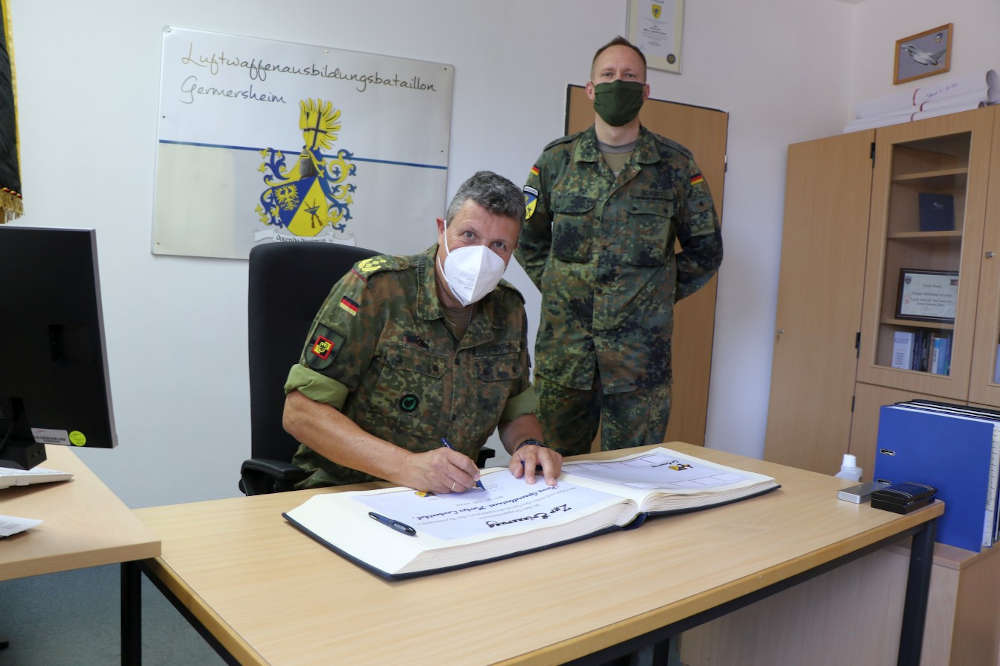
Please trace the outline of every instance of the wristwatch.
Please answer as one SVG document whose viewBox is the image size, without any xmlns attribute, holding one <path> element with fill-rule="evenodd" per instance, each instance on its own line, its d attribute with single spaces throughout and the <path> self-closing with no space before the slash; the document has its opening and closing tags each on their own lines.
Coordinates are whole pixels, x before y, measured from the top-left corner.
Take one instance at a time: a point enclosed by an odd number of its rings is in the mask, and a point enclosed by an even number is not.
<svg viewBox="0 0 1000 666">
<path fill-rule="evenodd" d="M 522 447 L 526 445 L 533 445 L 545 448 L 549 448 L 545 443 L 536 439 L 530 438 L 524 440 L 515 448 L 514 453 L 515 453 Z"/>
</svg>

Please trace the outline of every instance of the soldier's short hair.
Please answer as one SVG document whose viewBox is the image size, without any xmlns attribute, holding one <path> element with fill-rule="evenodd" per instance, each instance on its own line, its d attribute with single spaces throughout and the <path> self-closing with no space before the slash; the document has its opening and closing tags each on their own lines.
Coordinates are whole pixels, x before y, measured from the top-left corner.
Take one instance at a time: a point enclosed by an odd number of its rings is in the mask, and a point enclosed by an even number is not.
<svg viewBox="0 0 1000 666">
<path fill-rule="evenodd" d="M 508 179 L 490 171 L 479 171 L 461 184 L 446 210 L 446 220 L 450 223 L 467 200 L 471 200 L 492 214 L 514 219 L 520 225 L 525 218 L 525 206 L 524 195 L 521 189 Z"/>
<path fill-rule="evenodd" d="M 640 49 L 625 38 L 619 35 L 601 47 L 596 51 L 592 60 L 591 71 L 591 79 L 593 79 L 594 73 L 594 66 L 598 57 L 607 49 L 613 46 L 624 46 L 632 49 L 638 54 L 641 59 L 643 64 L 644 76 L 647 65 L 645 56 Z"/>
</svg>

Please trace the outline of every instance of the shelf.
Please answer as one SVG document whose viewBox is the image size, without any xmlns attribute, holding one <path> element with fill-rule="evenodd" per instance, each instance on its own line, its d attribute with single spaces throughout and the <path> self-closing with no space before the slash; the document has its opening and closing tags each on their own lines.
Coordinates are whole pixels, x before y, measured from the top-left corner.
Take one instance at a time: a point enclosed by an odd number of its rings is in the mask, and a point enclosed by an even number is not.
<svg viewBox="0 0 1000 666">
<path fill-rule="evenodd" d="M 923 171 L 897 175 L 892 178 L 892 182 L 905 182 L 940 177 L 960 175 L 965 175 L 969 172 L 967 167 L 960 167 L 956 168 L 939 169 Z"/>
<path fill-rule="evenodd" d="M 963 231 L 959 230 L 951 230 L 949 231 L 927 231 L 905 232 L 895 232 L 887 234 L 887 239 L 931 241 L 945 239 L 961 239 Z"/>
<path fill-rule="evenodd" d="M 880 324 L 900 327 L 919 328 L 946 330 L 954 330 L 954 324 L 952 323 L 915 320 L 891 318 L 884 318 L 880 320 Z"/>
</svg>

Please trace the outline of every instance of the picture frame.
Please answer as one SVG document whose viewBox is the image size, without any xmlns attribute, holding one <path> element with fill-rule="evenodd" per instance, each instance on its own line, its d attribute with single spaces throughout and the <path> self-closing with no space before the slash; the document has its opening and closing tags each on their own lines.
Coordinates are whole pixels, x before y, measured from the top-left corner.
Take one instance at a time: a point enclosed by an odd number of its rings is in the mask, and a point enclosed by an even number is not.
<svg viewBox="0 0 1000 666">
<path fill-rule="evenodd" d="M 950 71 L 950 60 L 954 35 L 953 24 L 948 23 L 916 34 L 901 38 L 895 42 L 894 69 L 894 85 Z"/>
<path fill-rule="evenodd" d="M 895 313 L 895 318 L 944 323 L 954 323 L 956 313 L 959 278 L 958 271 L 933 270 L 909 268 L 901 268 L 900 272 Z"/>
<path fill-rule="evenodd" d="M 683 25 L 684 0 L 628 0 L 627 27 L 627 39 L 645 55 L 648 68 L 681 74 L 681 52 Z"/>
</svg>

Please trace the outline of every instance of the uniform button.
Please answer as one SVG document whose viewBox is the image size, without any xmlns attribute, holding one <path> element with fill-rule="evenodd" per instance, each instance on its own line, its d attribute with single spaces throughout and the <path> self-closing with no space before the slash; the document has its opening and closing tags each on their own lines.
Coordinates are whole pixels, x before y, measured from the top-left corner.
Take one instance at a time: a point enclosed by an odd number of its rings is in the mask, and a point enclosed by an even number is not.
<svg viewBox="0 0 1000 666">
<path fill-rule="evenodd" d="M 455 421 L 457 419 L 457 415 L 455 414 L 453 414 L 451 418 L 452 421 Z"/>
</svg>

